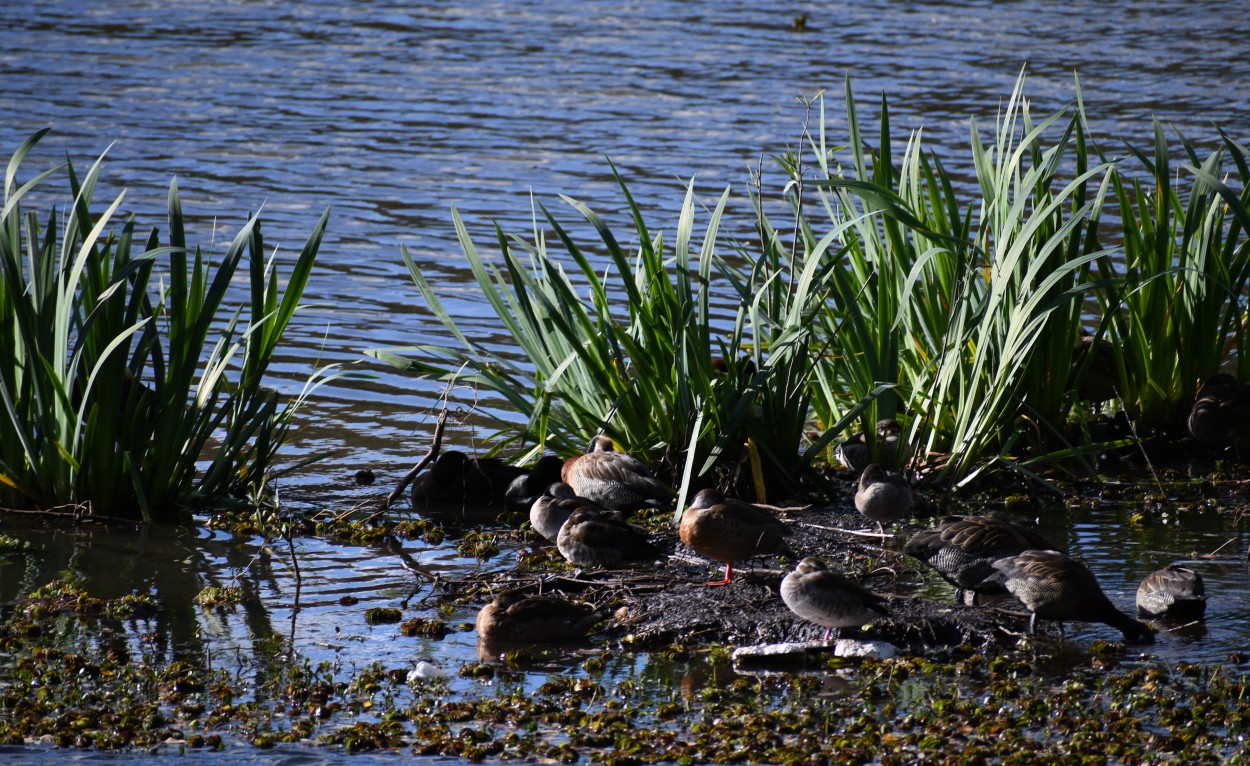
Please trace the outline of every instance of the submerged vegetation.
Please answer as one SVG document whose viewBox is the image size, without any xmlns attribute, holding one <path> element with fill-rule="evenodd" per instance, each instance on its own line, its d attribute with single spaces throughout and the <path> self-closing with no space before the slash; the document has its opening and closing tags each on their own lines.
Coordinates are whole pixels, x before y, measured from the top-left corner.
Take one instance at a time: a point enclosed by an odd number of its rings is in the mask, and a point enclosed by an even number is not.
<svg viewBox="0 0 1250 766">
<path fill-rule="evenodd" d="M 81 178 L 71 162 L 18 182 L 23 160 L 46 131 L 27 140 L 11 158 L 4 178 L 4 206 L 0 221 L 0 488 L 0 505 L 12 508 L 86 507 L 100 515 L 149 520 L 176 519 L 188 505 L 263 493 L 266 482 L 278 474 L 274 464 L 277 450 L 292 437 L 292 418 L 309 390 L 286 404 L 263 380 L 276 348 L 299 303 L 324 233 L 329 211 L 322 215 L 287 275 L 279 275 L 274 255 L 266 259 L 259 217 L 250 217 L 213 268 L 208 255 L 187 243 L 178 185 L 170 183 L 165 240 L 155 228 L 143 239 L 133 215 L 112 232 L 124 192 L 101 213 L 92 211 L 104 157 Z M 68 218 L 63 222 L 53 207 L 44 222 L 22 207 L 62 171 L 69 178 Z M 245 277 L 249 291 L 243 307 L 230 306 L 231 282 L 239 275 Z"/>
<path fill-rule="evenodd" d="M 527 458 L 549 448 L 568 455 L 597 430 L 665 469 L 673 481 L 710 472 L 721 483 L 787 489 L 851 425 L 858 422 L 871 443 L 877 420 L 896 417 L 904 423 L 902 458 L 946 482 L 961 482 L 989 466 L 1008 465 L 1032 477 L 1043 463 L 1083 454 L 1093 404 L 1114 399 L 1140 436 L 1181 423 L 1201 381 L 1225 364 L 1241 368 L 1250 260 L 1247 150 L 1226 134 L 1207 156 L 1177 133 L 1184 160 L 1177 166 L 1164 127 L 1157 124 L 1153 151 L 1113 156 L 1095 141 L 1081 102 L 1037 120 L 1023 95 L 1023 76 L 987 141 L 975 120 L 970 129 L 975 192 L 968 192 L 914 132 L 898 158 L 885 99 L 872 141 L 846 88 L 847 146 L 833 146 L 823 96 L 812 103 L 819 120 L 797 149 L 778 159 L 789 179 L 784 195 L 793 217 L 782 228 L 768 218 L 759 188 L 752 195 L 756 229 L 744 237 L 723 231 L 728 189 L 712 204 L 698 242 L 694 186 L 688 190 L 671 246 L 648 225 L 622 178 L 617 177 L 638 241 L 632 254 L 597 213 L 572 198 L 563 197 L 598 232 L 599 244 L 583 244 L 541 203 L 531 238 L 495 231 L 504 269 L 488 264 L 457 214 L 456 229 L 477 281 L 527 361 L 520 363 L 462 333 L 416 262 L 404 254 L 414 281 L 458 345 L 369 352 L 422 376 L 470 382 L 498 393 L 525 421 L 500 433 L 496 445 L 529 444 Z M 592 248 L 607 257 L 601 274 Z"/>
<path fill-rule="evenodd" d="M 428 663 L 310 662 L 281 635 L 256 635 L 247 665 L 234 670 L 226 659 L 168 659 L 154 646 L 129 644 L 120 633 L 124 622 L 151 627 L 162 609 L 146 594 L 108 601 L 92 597 L 69 581 L 49 584 L 7 608 L 0 626 L 0 646 L 10 659 L 0 691 L 0 743 L 96 750 L 143 749 L 154 753 L 317 744 L 353 752 L 390 751 L 458 757 L 470 762 L 506 760 L 613 763 L 901 763 L 921 761 L 1031 763 L 1045 757 L 1074 762 L 1246 763 L 1245 738 L 1250 722 L 1244 656 L 1202 667 L 1188 662 L 1158 667 L 1102 642 L 1049 659 L 956 646 L 930 656 L 869 659 L 827 657 L 804 671 L 757 673 L 733 666 L 725 647 L 673 643 L 646 656 L 594 647 L 554 667 L 541 658 L 514 651 L 501 663 L 464 662 L 441 673 L 421 669 Z M 370 630 L 409 634 L 398 624 Z"/>
</svg>

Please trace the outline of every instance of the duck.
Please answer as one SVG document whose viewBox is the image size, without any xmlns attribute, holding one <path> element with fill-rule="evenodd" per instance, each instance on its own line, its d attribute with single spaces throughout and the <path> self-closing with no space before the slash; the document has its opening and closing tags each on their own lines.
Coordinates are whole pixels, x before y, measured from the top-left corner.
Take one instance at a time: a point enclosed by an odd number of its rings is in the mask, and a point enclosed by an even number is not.
<svg viewBox="0 0 1250 766">
<path fill-rule="evenodd" d="M 903 476 L 891 473 L 878 463 L 872 463 L 865 468 L 861 476 L 854 499 L 856 509 L 867 519 L 877 523 L 884 543 L 885 537 L 884 524 L 901 518 L 908 512 L 912 503 L 912 494 L 909 482 Z"/>
<path fill-rule="evenodd" d="M 544 455 L 525 473 L 515 478 L 508 486 L 505 493 L 505 507 L 509 512 L 528 515 L 535 500 L 542 496 L 550 485 L 560 481 L 564 460 L 554 455 Z"/>
<path fill-rule="evenodd" d="M 442 453 L 427 470 L 417 477 L 411 488 L 411 501 L 414 508 L 418 508 L 441 504 L 452 504 L 464 506 L 488 506 L 499 508 L 504 506 L 506 491 L 513 480 L 524 473 L 524 469 L 508 465 L 498 458 L 472 458 L 460 451 L 450 450 Z"/>
<path fill-rule="evenodd" d="M 736 362 L 731 362 L 722 356 L 713 356 L 710 361 L 711 371 L 722 379 L 733 381 L 734 387 L 740 391 L 745 390 L 750 384 L 757 372 L 757 368 L 753 360 L 748 356 L 739 357 Z"/>
<path fill-rule="evenodd" d="M 1139 586 L 1136 597 L 1137 615 L 1152 618 L 1165 618 L 1190 621 L 1203 619 L 1207 600 L 1203 580 L 1200 574 L 1189 568 L 1173 564 L 1147 575 Z"/>
<path fill-rule="evenodd" d="M 1109 342 L 1101 339 L 1082 328 L 1073 349 L 1069 382 L 1070 387 L 1080 378 L 1076 391 L 1079 398 L 1086 401 L 1097 403 L 1117 398 L 1118 394 L 1117 389 L 1119 383 L 1118 358 L 1124 354 Z"/>
<path fill-rule="evenodd" d="M 972 591 L 974 604 L 977 595 L 994 595 L 1008 592 L 1001 583 L 986 581 L 996 571 L 993 566 L 995 561 L 1032 549 L 1059 550 L 1040 535 L 1010 522 L 1003 512 L 995 510 L 983 515 L 951 516 L 942 518 L 938 527 L 921 531 L 909 539 L 903 548 L 904 553 L 921 561 L 932 568 L 956 589 L 956 603 L 964 604 L 966 594 Z"/>
<path fill-rule="evenodd" d="M 885 598 L 873 593 L 846 577 L 830 570 L 822 560 L 814 557 L 806 557 L 799 562 L 794 570 L 783 578 L 780 588 L 781 599 L 793 613 L 806 620 L 826 628 L 825 640 L 829 639 L 834 630 L 862 626 L 889 615 Z"/>
<path fill-rule="evenodd" d="M 533 529 L 553 544 L 557 541 L 558 535 L 562 526 L 577 509 L 585 507 L 606 511 L 587 499 L 577 496 L 572 487 L 559 481 L 550 484 L 546 491 L 530 505 L 529 518 Z"/>
<path fill-rule="evenodd" d="M 568 459 L 563 465 L 560 479 L 571 486 L 577 495 L 588 499 L 604 508 L 628 512 L 644 507 L 665 508 L 670 503 L 672 494 L 667 486 L 657 480 L 649 469 L 638 459 L 625 453 L 617 452 L 611 439 L 601 434 L 592 439 L 585 454 Z"/>
<path fill-rule="evenodd" d="M 499 594 L 479 611 L 475 622 L 479 640 L 512 643 L 546 643 L 583 639 L 595 624 L 603 619 L 602 615 L 590 607 L 550 595 L 525 595 L 515 590 Z"/>
<path fill-rule="evenodd" d="M 1218 373 L 1204 380 L 1197 393 L 1187 423 L 1190 434 L 1202 445 L 1212 449 L 1223 450 L 1232 448 L 1241 453 L 1250 451 L 1250 386 L 1240 383 L 1232 374 Z"/>
<path fill-rule="evenodd" d="M 1017 555 L 1000 559 L 992 564 L 996 571 L 993 577 L 1030 610 L 1029 632 L 1034 634 L 1037 618 L 1057 621 L 1062 640 L 1064 621 L 1100 622 L 1120 630 L 1128 643 L 1149 644 L 1154 642 L 1153 633 L 1148 626 L 1128 616 L 1115 607 L 1102 590 L 1094 576 L 1084 564 L 1062 553 L 1051 550 L 1027 550 Z"/>
<path fill-rule="evenodd" d="M 679 527 L 679 536 L 682 542 L 700 555 L 725 564 L 725 577 L 721 580 L 704 583 L 708 586 L 729 585 L 732 580 L 734 562 L 769 553 L 793 556 L 793 552 L 784 539 L 791 532 L 779 519 L 767 510 L 754 504 L 730 499 L 714 488 L 701 489 L 681 515 Z"/>
<path fill-rule="evenodd" d="M 851 471 L 862 472 L 874 459 L 864 432 L 859 432 L 838 445 L 835 451 L 835 457 L 842 466 Z M 893 419 L 882 419 L 877 422 L 876 427 L 878 454 L 882 463 L 892 466 L 896 461 L 902 428 L 898 421 Z"/>
<path fill-rule="evenodd" d="M 574 511 L 561 527 L 557 536 L 557 548 L 564 558 L 578 567 L 611 567 L 623 561 L 640 560 L 652 560 L 661 556 L 661 552 L 651 544 L 645 531 L 624 521 L 620 513 L 616 511 L 583 507 Z"/>
</svg>

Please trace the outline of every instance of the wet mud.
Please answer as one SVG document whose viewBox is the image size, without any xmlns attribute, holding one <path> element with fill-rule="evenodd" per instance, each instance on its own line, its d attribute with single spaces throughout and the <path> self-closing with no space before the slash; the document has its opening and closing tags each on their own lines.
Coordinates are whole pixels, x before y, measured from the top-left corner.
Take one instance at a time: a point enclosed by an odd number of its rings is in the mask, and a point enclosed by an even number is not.
<svg viewBox="0 0 1250 766">
<path fill-rule="evenodd" d="M 779 556 L 764 556 L 735 566 L 733 582 L 719 587 L 704 584 L 723 576 L 724 566 L 703 558 L 677 540 L 669 519 L 649 518 L 653 542 L 667 554 L 665 559 L 618 568 L 580 570 L 562 562 L 553 547 L 533 536 L 514 569 L 487 571 L 452 586 L 447 596 L 462 603 L 487 600 L 490 593 L 504 590 L 560 595 L 613 615 L 593 633 L 594 638 L 642 650 L 655 650 L 674 644 L 743 646 L 821 640 L 827 631 L 794 615 L 779 597 L 780 582 L 798 560 Z M 884 546 L 877 532 L 852 509 L 849 496 L 835 505 L 786 510 L 780 514 L 792 532 L 789 543 L 798 556 L 818 556 L 833 568 L 888 599 L 889 616 L 861 629 L 843 629 L 839 637 L 889 642 L 904 653 L 923 654 L 946 647 L 1014 644 L 1027 625 L 1027 612 L 1010 597 L 985 606 L 955 605 L 953 589 L 944 588 L 950 599 L 943 602 L 915 594 L 920 586 L 940 578 L 900 552 L 904 541 L 931 520 L 922 517 L 888 534 Z"/>
</svg>

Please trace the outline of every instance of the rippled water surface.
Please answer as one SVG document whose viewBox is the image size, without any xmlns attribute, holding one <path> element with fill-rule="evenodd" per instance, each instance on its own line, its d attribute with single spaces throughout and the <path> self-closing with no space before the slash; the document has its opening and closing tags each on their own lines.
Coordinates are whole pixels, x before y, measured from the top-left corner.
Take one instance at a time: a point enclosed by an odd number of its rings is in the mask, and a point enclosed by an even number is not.
<svg viewBox="0 0 1250 766">
<path fill-rule="evenodd" d="M 672 233 L 686 182 L 710 197 L 732 183 L 737 196 L 727 227 L 747 231 L 743 200 L 749 168 L 764 167 L 765 192 L 777 195 L 784 180 L 767 159 L 797 141 L 806 114 L 796 97 L 831 90 L 830 116 L 839 131 L 842 79 L 849 72 L 865 115 L 887 93 L 897 138 L 916 127 L 957 173 L 966 166 L 969 117 L 988 127 L 1026 65 L 1028 93 L 1039 115 L 1073 101 L 1078 73 L 1093 129 L 1111 151 L 1149 140 L 1152 115 L 1175 125 L 1199 145 L 1211 145 L 1219 125 L 1244 142 L 1250 99 L 1250 16 L 1241 2 L 1065 2 L 1051 9 L 1025 2 L 795 3 L 582 2 L 546 1 L 403 3 L 372 0 L 275 4 L 238 0 L 43 0 L 0 21 L 0 145 L 7 154 L 39 127 L 54 128 L 28 163 L 33 171 L 71 155 L 82 169 L 107 148 L 107 192 L 127 191 L 124 208 L 139 215 L 141 227 L 160 225 L 168 181 L 176 174 L 195 239 L 219 253 L 250 211 L 263 207 L 268 242 L 292 256 L 323 209 L 333 208 L 331 226 L 306 300 L 316 305 L 301 316 L 279 370 L 293 391 L 313 361 L 349 363 L 372 377 L 325 387 L 312 405 L 303 450 L 331 447 L 338 453 L 293 488 L 306 500 L 350 502 L 378 492 L 341 488 L 356 467 L 373 466 L 388 487 L 425 449 L 439 390 L 362 358 L 363 348 L 445 342 L 445 333 L 426 310 L 399 257 L 404 244 L 469 331 L 506 345 L 470 277 L 450 223 L 454 204 L 482 246 L 491 241 L 491 220 L 511 231 L 527 231 L 535 198 L 576 228 L 576 217 L 556 196 L 562 192 L 586 201 L 623 233 L 630 231 L 604 155 L 616 162 L 654 227 Z M 1058 532 L 1093 563 L 1117 603 L 1128 605 L 1140 576 L 1173 560 L 1196 560 L 1215 590 L 1208 636 L 1162 641 L 1160 656 L 1217 658 L 1245 644 L 1246 533 L 1219 520 L 1141 529 L 1078 516 Z M 337 597 L 350 590 L 389 606 L 409 595 L 414 584 L 386 553 L 303 542 L 307 581 L 295 629 L 303 651 L 335 654 L 343 645 L 411 656 L 469 652 L 455 638 L 433 647 L 387 644 L 357 625 L 358 637 L 342 645 Z M 234 548 L 203 532 L 175 544 L 190 571 L 241 569 L 256 555 L 272 565 L 259 585 L 276 631 L 290 625 L 291 582 L 280 555 Z M 448 435 L 452 443 L 468 445 L 491 430 L 472 417 Z M 418 552 L 424 564 L 463 570 L 469 563 L 436 549 Z M 245 641 L 229 624 L 206 628 L 219 641 Z M 1077 636 L 1106 636 L 1096 627 Z"/>
<path fill-rule="evenodd" d="M 889 96 L 896 135 L 923 126 L 927 140 L 956 170 L 965 163 L 969 117 L 989 126 L 1023 66 L 1029 68 L 1027 91 L 1039 114 L 1072 102 L 1078 72 L 1094 130 L 1116 152 L 1122 139 L 1145 142 L 1155 114 L 1200 143 L 1211 143 L 1219 125 L 1236 133 L 1248 120 L 1250 60 L 1237 54 L 1250 38 L 1250 17 L 1240 2 L 1205 3 L 1199 13 L 1183 2 L 1068 2 L 1047 12 L 1030 3 L 816 3 L 550 2 L 394 3 L 381 1 L 292 3 L 47 0 L 2 21 L 0 145 L 10 151 L 36 128 L 55 130 L 31 162 L 50 164 L 68 152 L 82 167 L 111 145 L 106 178 L 147 225 L 159 225 L 168 179 L 176 174 L 201 243 L 221 249 L 249 211 L 264 207 L 269 242 L 293 255 L 323 208 L 334 210 L 329 235 L 307 298 L 321 306 L 304 314 L 282 372 L 296 380 L 310 360 L 360 362 L 362 348 L 441 341 L 446 333 L 431 318 L 400 262 L 401 243 L 432 274 L 444 299 L 474 332 L 491 338 L 498 328 L 472 284 L 449 221 L 455 204 L 484 246 L 491 241 L 490 220 L 524 233 L 531 217 L 531 194 L 573 225 L 577 218 L 555 195 L 563 192 L 586 201 L 628 232 L 605 156 L 617 163 L 656 229 L 673 230 L 685 182 L 695 176 L 700 192 L 712 196 L 731 183 L 742 199 L 749 169 L 797 141 L 806 114 L 796 98 L 831 89 L 830 114 L 839 130 L 842 80 L 849 72 L 866 115 L 883 92 Z M 402 466 L 427 432 L 438 387 L 405 379 L 367 360 L 373 379 L 323 389 L 305 445 L 339 448 L 343 465 Z M 764 161 L 766 191 L 779 192 L 784 179 Z M 467 425 L 453 436 L 462 443 L 475 436 Z M 806 15 L 806 32 L 791 29 L 798 14 Z M 740 217 L 727 225 L 741 233 L 748 222 Z"/>
</svg>

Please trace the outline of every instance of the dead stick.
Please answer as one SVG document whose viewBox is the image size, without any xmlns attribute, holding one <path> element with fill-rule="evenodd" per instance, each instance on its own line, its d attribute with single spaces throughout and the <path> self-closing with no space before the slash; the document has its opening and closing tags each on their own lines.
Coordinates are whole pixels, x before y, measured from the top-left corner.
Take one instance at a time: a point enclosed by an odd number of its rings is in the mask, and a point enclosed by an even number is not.
<svg viewBox="0 0 1250 766">
<path fill-rule="evenodd" d="M 444 407 L 437 420 L 434 432 L 432 445 L 427 453 L 401 480 L 397 487 L 383 501 L 382 510 L 387 510 L 402 495 L 409 485 L 424 468 L 437 458 L 440 450 L 448 410 Z"/>
<path fill-rule="evenodd" d="M 68 512 L 51 509 L 40 510 L 36 509 L 19 509 L 0 507 L 0 514 L 25 515 L 34 515 L 42 517 L 67 518 L 77 521 L 89 521 L 135 525 L 143 523 L 140 519 L 129 519 L 96 514 L 91 512 L 89 502 L 76 505 L 53 506 L 54 508 L 71 507 L 77 510 Z"/>
<path fill-rule="evenodd" d="M 854 536 L 887 539 L 893 539 L 894 535 L 891 533 L 882 534 L 878 532 L 873 532 L 865 530 L 856 530 L 799 522 L 795 525 L 805 527 L 837 532 L 848 535 Z"/>
</svg>

